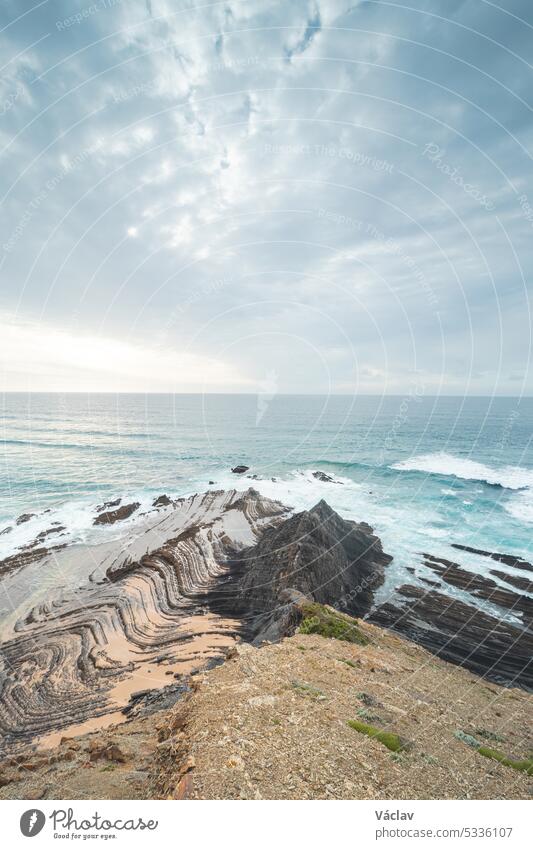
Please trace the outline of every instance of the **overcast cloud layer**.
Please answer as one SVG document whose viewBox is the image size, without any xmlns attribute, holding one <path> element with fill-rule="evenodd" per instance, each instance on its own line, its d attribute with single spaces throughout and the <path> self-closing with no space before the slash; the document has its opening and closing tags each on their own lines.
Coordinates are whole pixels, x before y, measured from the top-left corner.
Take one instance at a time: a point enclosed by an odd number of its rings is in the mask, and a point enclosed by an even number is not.
<svg viewBox="0 0 533 849">
<path fill-rule="evenodd" d="M 93 3 L 4 1 L 2 5 L 0 128 L 2 199 L 0 334 L 3 390 L 217 391 L 344 392 L 391 392 L 531 394 L 529 299 L 533 259 L 532 111 L 533 7 L 530 0 L 410 0 L 406 3 L 359 0 L 231 0 L 210 3 L 163 0 L 97 0 Z"/>
</svg>

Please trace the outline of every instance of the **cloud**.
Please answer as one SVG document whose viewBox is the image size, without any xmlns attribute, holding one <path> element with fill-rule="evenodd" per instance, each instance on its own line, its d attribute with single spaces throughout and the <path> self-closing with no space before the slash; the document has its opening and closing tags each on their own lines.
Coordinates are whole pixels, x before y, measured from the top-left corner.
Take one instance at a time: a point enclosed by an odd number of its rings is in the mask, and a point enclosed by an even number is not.
<svg viewBox="0 0 533 849">
<path fill-rule="evenodd" d="M 0 318 L 0 360 L 4 365 L 0 373 L 1 391 L 14 391 L 115 392 L 128 391 L 167 392 L 216 391 L 229 386 L 235 391 L 245 390 L 249 383 L 231 366 L 219 359 L 214 360 L 185 351 L 176 351 L 166 348 L 156 349 L 117 339 L 86 335 L 41 324 L 18 323 L 9 315 Z"/>
<path fill-rule="evenodd" d="M 161 345 L 170 351 L 188 350 L 215 369 L 214 386 L 230 389 L 277 370 L 280 391 L 342 391 L 354 384 L 354 350 L 365 391 L 404 391 L 414 373 L 424 372 L 428 385 L 451 392 L 531 392 L 529 294 L 533 268 L 529 182 L 532 135 L 527 35 L 533 22 L 530 4 L 516 0 L 511 14 L 490 4 L 420 0 L 416 7 L 344 0 L 248 0 L 178 8 L 169 0 L 102 3 L 96 13 L 63 27 L 74 11 L 64 0 L 41 8 L 3 32 L 7 58 L 0 137 L 10 161 L 3 175 L 2 307 L 38 331 L 39 315 L 46 315 L 47 327 L 79 327 L 83 338 L 106 338 L 155 356 Z M 42 380 L 74 385 L 80 373 L 66 358 Z M 136 386 L 134 374 L 92 374 L 91 385 Z M 12 344 L 10 386 L 26 385 L 25 359 Z M 7 21 L 17 15 L 13 1 L 3 9 Z M 271 342 L 251 343 L 250 330 Z M 139 388 L 147 378 L 137 361 Z M 21 95 L 8 98 L 21 80 Z"/>
</svg>

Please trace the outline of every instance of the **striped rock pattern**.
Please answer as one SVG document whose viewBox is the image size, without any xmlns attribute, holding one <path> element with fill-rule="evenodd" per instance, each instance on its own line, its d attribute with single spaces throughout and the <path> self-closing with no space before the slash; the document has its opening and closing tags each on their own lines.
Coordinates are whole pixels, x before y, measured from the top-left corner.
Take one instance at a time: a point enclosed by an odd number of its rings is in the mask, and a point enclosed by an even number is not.
<svg viewBox="0 0 533 849">
<path fill-rule="evenodd" d="M 263 529 L 282 520 L 288 509 L 250 490 L 243 494 L 233 490 L 206 493 L 174 502 L 136 524 L 128 540 L 113 541 L 96 546 L 71 546 L 53 554 L 61 569 L 68 570 L 74 559 L 86 558 L 86 581 L 78 588 L 56 594 L 28 611 L 17 621 L 13 632 L 0 646 L 0 751 L 12 751 L 36 740 L 53 743 L 61 729 L 93 730 L 102 721 L 124 719 L 120 712 L 134 692 L 176 684 L 174 679 L 223 655 L 239 630 L 239 623 L 211 614 L 206 605 L 208 594 L 228 570 L 230 559 L 244 547 L 253 544 Z"/>
</svg>

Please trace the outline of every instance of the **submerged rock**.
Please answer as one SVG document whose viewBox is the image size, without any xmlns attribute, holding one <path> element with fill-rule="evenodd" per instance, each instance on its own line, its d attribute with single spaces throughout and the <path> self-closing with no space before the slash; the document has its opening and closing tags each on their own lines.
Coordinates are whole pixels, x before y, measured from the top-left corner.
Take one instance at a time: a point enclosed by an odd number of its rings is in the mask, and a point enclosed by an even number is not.
<svg viewBox="0 0 533 849">
<path fill-rule="evenodd" d="M 533 565 L 527 561 L 514 555 L 488 551 L 457 543 L 451 543 L 452 547 L 459 550 L 487 557 L 515 568 L 533 572 Z"/>
<path fill-rule="evenodd" d="M 117 499 L 109 501 L 97 506 L 96 512 L 101 512 L 108 509 L 117 507 L 121 502 L 121 497 L 117 498 Z"/>
<path fill-rule="evenodd" d="M 250 467 L 249 467 L 245 465 L 237 465 L 231 469 L 232 473 L 237 474 L 242 474 L 249 470 Z"/>
<path fill-rule="evenodd" d="M 102 513 L 96 517 L 93 523 L 95 525 L 108 524 L 114 524 L 115 522 L 124 520 L 130 517 L 140 506 L 140 502 L 135 502 L 130 504 L 124 505 L 115 510 Z"/>
<path fill-rule="evenodd" d="M 322 482 L 337 484 L 341 484 L 341 481 L 336 481 L 329 475 L 319 470 L 312 473 L 314 478 Z"/>
<path fill-rule="evenodd" d="M 35 517 L 36 513 L 24 513 L 26 514 L 21 514 L 16 520 L 16 525 L 19 525 L 27 522 L 31 519 Z"/>
</svg>

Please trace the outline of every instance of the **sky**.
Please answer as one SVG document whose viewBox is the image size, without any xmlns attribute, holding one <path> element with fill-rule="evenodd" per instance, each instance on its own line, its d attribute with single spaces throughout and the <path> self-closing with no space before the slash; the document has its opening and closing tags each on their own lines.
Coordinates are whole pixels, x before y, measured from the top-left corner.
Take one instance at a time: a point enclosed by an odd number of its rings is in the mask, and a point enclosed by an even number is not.
<svg viewBox="0 0 533 849">
<path fill-rule="evenodd" d="M 221 2 L 154 0 L 3 0 L 0 16 L 0 146 L 2 150 L 0 219 L 0 391 L 350 393 L 532 395 L 530 290 L 533 262 L 532 102 L 533 98 L 533 4 L 528 0 L 388 0 L 225 0 Z"/>
</svg>

